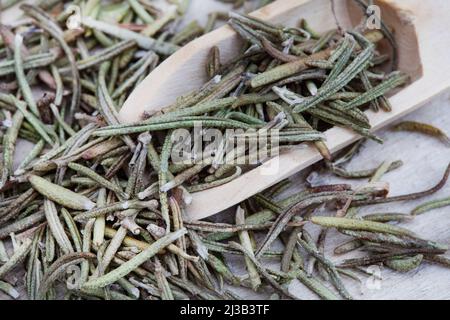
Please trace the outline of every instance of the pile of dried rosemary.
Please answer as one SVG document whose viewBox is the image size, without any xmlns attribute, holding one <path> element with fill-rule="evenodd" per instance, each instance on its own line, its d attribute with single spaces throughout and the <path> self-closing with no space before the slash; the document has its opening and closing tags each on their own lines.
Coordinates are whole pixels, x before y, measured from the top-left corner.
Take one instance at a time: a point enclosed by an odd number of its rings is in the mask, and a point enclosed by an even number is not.
<svg viewBox="0 0 450 320">
<path fill-rule="evenodd" d="M 422 239 L 405 229 L 386 222 L 407 220 L 410 216 L 384 214 L 361 218 L 357 217 L 357 208 L 363 205 L 423 197 L 441 188 L 450 173 L 432 190 L 402 197 L 388 198 L 386 185 L 376 183 L 384 173 L 397 167 L 398 163 L 383 164 L 380 168 L 357 173 L 347 172 L 341 165 L 353 155 L 354 147 L 340 159 L 332 159 L 322 133 L 333 125 L 346 127 L 368 138 L 377 140 L 363 111 L 367 107 L 389 111 L 390 106 L 385 94 L 404 83 L 408 77 L 396 71 L 385 73 L 383 67 L 390 57 L 376 51 L 377 45 L 386 35 L 379 31 L 353 30 L 342 35 L 337 29 L 319 35 L 303 20 L 297 28 L 272 25 L 239 13 L 230 13 L 228 22 L 246 42 L 240 56 L 222 65 L 218 48 L 212 48 L 206 71 L 211 80 L 198 90 L 178 99 L 175 103 L 137 124 L 121 125 L 118 120 L 118 111 L 128 95 L 157 64 L 192 39 L 212 29 L 223 13 L 212 13 L 205 28 L 194 21 L 180 30 L 176 28 L 190 1 L 172 0 L 166 7 L 158 7 L 146 0 L 106 3 L 88 0 L 74 2 L 42 1 L 37 5 L 21 5 L 26 17 L 12 26 L 0 25 L 0 113 L 2 144 L 0 187 L 0 290 L 18 298 L 11 271 L 24 260 L 26 270 L 25 285 L 28 299 L 51 299 L 62 298 L 55 285 L 62 284 L 64 297 L 68 299 L 240 299 L 226 284 L 258 290 L 267 283 L 284 297 L 297 298 L 286 287 L 291 280 L 298 279 L 322 299 L 351 298 L 342 281 L 342 275 L 357 278 L 353 270 L 365 265 L 382 262 L 400 272 L 416 268 L 424 259 L 449 266 L 449 260 L 441 255 L 448 249 L 443 245 Z M 285 181 L 246 201 L 237 208 L 234 224 L 183 220 L 183 208 L 191 202 L 190 194 L 226 183 L 265 159 L 251 163 L 252 154 L 260 152 L 243 145 L 228 156 L 228 129 L 248 130 L 231 136 L 250 143 L 262 132 L 277 132 L 277 142 L 266 146 L 272 155 L 303 142 L 313 142 L 322 155 L 329 170 L 342 176 L 372 179 L 367 187 L 354 189 L 349 185 L 328 185 L 310 188 L 282 200 L 274 200 L 289 183 Z M 177 144 L 173 137 L 177 129 L 187 129 L 189 137 L 197 124 L 220 131 L 224 137 L 214 148 L 204 148 L 180 162 L 172 160 Z M 336 254 L 362 248 L 370 252 L 367 257 L 335 265 L 322 253 L 326 230 L 332 227 L 354 239 L 336 249 Z M 240 277 L 232 272 L 223 258 L 227 254 L 240 255 L 244 260 L 248 272 Z M 19 137 L 35 145 L 18 165 L 13 162 Z M 333 202 L 339 209 L 336 217 L 319 217 L 314 215 L 316 207 Z M 302 228 L 308 222 L 324 227 L 318 243 Z M 266 267 L 262 259 L 281 260 L 280 271 Z M 423 205 L 417 212 L 448 204 L 448 199 Z M 282 252 L 272 250 L 271 246 L 279 238 L 286 246 Z M 80 21 L 75 20 L 76 10 L 69 4 L 77 4 L 83 15 Z M 36 100 L 37 87 L 46 93 Z M 13 251 L 4 247 L 10 237 Z M 263 234 L 262 242 L 256 241 L 255 234 Z"/>
</svg>

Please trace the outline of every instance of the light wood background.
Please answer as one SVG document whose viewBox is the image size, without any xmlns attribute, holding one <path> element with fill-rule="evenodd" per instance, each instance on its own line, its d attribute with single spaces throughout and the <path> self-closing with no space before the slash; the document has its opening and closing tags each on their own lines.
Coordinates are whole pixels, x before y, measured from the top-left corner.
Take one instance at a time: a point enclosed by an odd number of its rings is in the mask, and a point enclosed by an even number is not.
<svg viewBox="0 0 450 320">
<path fill-rule="evenodd" d="M 377 132 L 386 142 L 381 145 L 368 141 L 357 157 L 348 165 L 348 169 L 358 170 L 375 167 L 385 160 L 404 160 L 404 166 L 397 170 L 386 175 L 383 180 L 390 183 L 391 195 L 398 195 L 427 189 L 439 181 L 450 160 L 450 148 L 439 141 L 413 133 L 398 133 L 385 129 Z M 440 266 L 424 263 L 416 270 L 403 274 L 380 268 L 381 281 L 374 282 L 367 278 L 362 278 L 362 284 L 352 280 L 344 279 L 347 287 L 356 299 L 450 299 L 450 270 Z M 450 245 L 450 206 L 427 213 L 403 225 L 425 238 Z M 426 122 L 438 126 L 450 135 L 450 93 L 441 96 L 404 119 Z M 407 213 L 416 206 L 426 200 L 442 198 L 450 196 L 450 183 L 434 195 L 424 200 L 373 206 L 360 210 L 363 214 L 375 212 L 398 212 Z M 219 4 L 216 0 L 192 0 L 189 16 L 198 19 L 203 25 L 206 21 L 207 13 L 214 10 L 228 10 L 231 6 Z M 338 245 L 346 241 L 345 237 L 332 230 L 328 235 L 326 243 L 326 255 L 335 262 L 352 256 L 336 257 L 332 251 Z M 317 299 L 314 295 L 299 282 L 293 281 L 288 289 L 301 299 Z M 333 183 L 345 181 L 317 171 L 312 180 L 313 184 Z M 237 293 L 247 299 L 270 298 L 269 290 L 263 290 L 258 294 L 238 288 Z M 246 273 L 241 261 L 234 257 L 227 257 L 233 271 L 238 275 Z M 296 186 L 288 191 L 290 193 L 300 190 L 304 187 L 305 171 L 293 177 Z M 18 270 L 11 278 L 15 278 L 22 283 L 23 270 Z M 230 214 L 217 215 L 216 220 L 225 221 L 229 219 Z M 278 264 L 268 259 L 267 263 L 277 269 Z M 315 234 L 315 229 L 308 226 L 308 230 Z M 1 292 L 0 299 L 8 299 Z M 354 184 L 363 183 L 357 180 Z"/>
</svg>

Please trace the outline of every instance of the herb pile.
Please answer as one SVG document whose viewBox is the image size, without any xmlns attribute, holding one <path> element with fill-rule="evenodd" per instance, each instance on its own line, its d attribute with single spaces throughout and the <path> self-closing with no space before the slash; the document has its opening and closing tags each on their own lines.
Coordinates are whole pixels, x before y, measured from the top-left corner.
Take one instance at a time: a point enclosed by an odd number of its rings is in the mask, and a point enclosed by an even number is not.
<svg viewBox="0 0 450 320">
<path fill-rule="evenodd" d="M 226 284 L 258 290 L 268 284 L 283 297 L 298 298 L 288 291 L 287 284 L 296 278 L 323 299 L 351 298 L 342 281 L 342 276 L 358 279 L 354 271 L 365 265 L 382 262 L 400 272 L 413 269 L 426 260 L 448 265 L 450 261 L 441 255 L 448 249 L 445 245 L 422 239 L 408 230 L 386 222 L 409 220 L 411 215 L 382 214 L 359 218 L 357 208 L 363 205 L 420 198 L 435 192 L 446 183 L 450 169 L 435 188 L 417 194 L 389 198 L 386 184 L 377 183 L 385 172 L 396 169 L 402 163 L 385 163 L 377 169 L 348 173 L 342 165 L 354 155 L 355 146 L 339 158 L 332 159 L 322 132 L 333 126 L 346 127 L 369 139 L 381 140 L 371 132 L 365 109 L 389 111 L 391 107 L 385 95 L 406 82 L 408 77 L 397 71 L 384 73 L 392 58 L 377 51 L 377 43 L 392 36 L 383 32 L 357 29 L 342 34 L 338 29 L 319 35 L 303 20 L 297 28 L 274 25 L 237 13 L 230 13 L 228 23 L 245 41 L 241 55 L 223 65 L 218 47 L 212 49 L 205 69 L 210 80 L 199 90 L 182 97 L 159 113 L 146 115 L 141 123 L 121 126 L 118 119 L 119 108 L 133 89 L 162 61 L 192 39 L 214 28 L 217 19 L 225 18 L 224 13 L 212 13 L 205 28 L 194 20 L 179 31 L 176 27 L 186 11 L 189 1 L 177 0 L 162 9 L 145 0 L 106 4 L 100 1 L 75 1 L 83 14 L 80 26 L 74 19 L 74 10 L 56 1 L 43 1 L 36 5 L 20 5 L 26 17 L 12 26 L 0 25 L 0 112 L 2 143 L 0 187 L 0 289 L 17 299 L 18 294 L 10 277 L 12 269 L 24 261 L 26 270 L 25 285 L 28 299 L 61 299 L 55 287 L 62 288 L 66 299 L 240 299 Z M 183 209 L 191 203 L 191 194 L 227 183 L 255 165 L 247 161 L 255 151 L 246 147 L 238 150 L 228 162 L 222 162 L 228 139 L 225 129 L 245 129 L 238 138 L 251 142 L 256 132 L 277 130 L 280 145 L 266 145 L 272 153 L 283 152 L 303 142 L 313 143 L 324 158 L 325 166 L 335 174 L 352 178 L 372 178 L 366 187 L 354 189 L 349 185 L 327 185 L 310 188 L 279 201 L 279 194 L 290 182 L 284 181 L 237 206 L 234 224 L 183 220 Z M 179 164 L 171 160 L 174 130 L 181 128 L 192 130 L 196 123 L 223 131 L 226 138 L 212 151 L 203 150 L 201 159 Z M 333 227 L 353 239 L 335 249 L 337 254 L 363 247 L 369 256 L 335 265 L 322 253 L 327 228 Z M 248 274 L 238 276 L 231 271 L 224 257 L 229 254 L 242 256 Z M 19 165 L 13 165 L 18 138 L 33 142 L 34 146 Z M 336 204 L 336 217 L 316 217 L 315 210 L 323 204 Z M 309 222 L 324 229 L 317 242 L 302 227 Z M 447 204 L 448 199 L 421 206 L 416 213 Z M 265 267 L 264 259 L 280 260 L 280 270 Z M 271 250 L 271 244 L 280 239 L 286 247 L 282 252 Z M 13 251 L 4 249 L 8 238 L 12 239 Z M 44 88 L 44 94 L 36 100 L 36 88 Z M 65 272 L 78 269 L 75 278 Z M 240 6 L 245 1 L 225 1 Z M 262 241 L 256 241 L 255 234 L 262 236 Z"/>
</svg>

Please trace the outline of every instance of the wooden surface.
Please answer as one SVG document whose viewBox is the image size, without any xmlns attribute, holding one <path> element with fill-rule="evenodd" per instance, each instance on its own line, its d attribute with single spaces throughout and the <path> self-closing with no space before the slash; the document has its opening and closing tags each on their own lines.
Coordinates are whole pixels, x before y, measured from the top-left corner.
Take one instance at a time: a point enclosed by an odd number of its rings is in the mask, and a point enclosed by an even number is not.
<svg viewBox="0 0 450 320">
<path fill-rule="evenodd" d="M 392 132 L 388 129 L 376 131 L 386 142 L 381 145 L 371 142 L 367 143 L 359 155 L 349 164 L 348 169 L 358 170 L 375 167 L 385 160 L 403 160 L 405 164 L 402 168 L 387 174 L 383 180 L 390 183 L 392 196 L 426 189 L 434 185 L 441 177 L 450 159 L 450 149 L 440 142 L 417 134 Z M 405 274 L 392 272 L 387 269 L 380 269 L 382 281 L 373 283 L 365 277 L 361 285 L 351 280 L 344 279 L 347 286 L 356 299 L 450 299 L 450 271 L 439 266 L 423 264 L 419 269 Z M 424 237 L 450 245 L 450 208 L 442 208 L 417 217 L 414 221 L 402 224 Z M 429 102 L 421 109 L 401 119 L 421 121 L 437 125 L 450 135 L 450 94 L 443 94 Z M 401 212 L 406 213 L 425 200 L 441 198 L 450 196 L 450 183 L 432 197 L 419 201 L 374 206 L 363 210 L 364 214 L 374 212 Z M 213 0 L 192 0 L 190 15 L 205 24 L 207 13 L 218 8 L 225 8 Z M 347 257 L 336 257 L 332 252 L 334 247 L 346 240 L 343 236 L 332 230 L 326 240 L 326 255 L 335 262 Z M 302 299 L 317 299 L 301 284 L 295 281 L 288 287 L 292 293 Z M 349 180 L 341 180 L 325 174 L 318 173 L 313 184 L 332 183 Z M 288 192 L 294 192 L 303 189 L 305 171 L 291 177 L 296 185 Z M 238 293 L 244 298 L 268 298 L 269 294 L 264 291 L 260 294 L 238 289 Z M 236 261 L 231 257 L 227 257 L 234 272 L 239 275 L 245 272 L 241 261 Z M 442 74 L 442 68 L 448 69 L 450 64 L 438 63 L 429 76 Z M 226 221 L 230 219 L 230 213 L 214 216 L 219 221 Z M 19 269 L 14 277 L 20 280 L 23 274 Z M 449 21 L 444 21 L 445 29 L 449 29 Z M 447 30 L 433 36 L 443 36 Z M 0 293 L 0 299 L 8 298 Z M 364 182 L 356 180 L 355 185 Z M 429 48 L 430 54 L 434 48 Z M 309 231 L 314 232 L 308 225 Z M 269 259 L 268 264 L 273 264 Z"/>
<path fill-rule="evenodd" d="M 382 145 L 372 142 L 368 142 L 357 157 L 349 164 L 348 169 L 357 170 L 375 167 L 385 160 L 403 160 L 404 166 L 399 169 L 387 174 L 383 180 L 389 182 L 392 196 L 428 189 L 439 181 L 450 160 L 450 148 L 438 141 L 413 133 L 393 132 L 387 128 L 376 131 L 378 135 L 386 141 Z M 450 271 L 440 266 L 425 263 L 417 270 L 402 274 L 382 268 L 379 270 L 382 278 L 380 282 L 374 281 L 370 278 L 364 278 L 361 284 L 344 278 L 346 286 L 356 299 L 410 299 L 417 300 L 440 299 L 450 299 Z M 442 208 L 418 217 L 413 221 L 402 225 L 416 232 L 423 237 L 450 245 L 450 208 Z M 400 119 L 421 121 L 435 125 L 450 133 L 450 93 L 443 93 L 427 103 L 420 109 Z M 442 190 L 427 199 L 408 202 L 395 203 L 368 207 L 362 210 L 363 214 L 378 212 L 398 212 L 407 213 L 424 201 L 450 196 L 450 182 Z M 338 245 L 345 242 L 347 238 L 332 230 L 328 235 L 326 242 L 326 256 L 335 261 L 353 257 L 349 255 L 341 257 L 335 256 L 332 251 Z M 302 299 L 318 299 L 298 281 L 293 281 L 288 290 Z M 307 169 L 292 177 L 295 186 L 288 192 L 292 193 L 303 189 Z M 318 173 L 315 184 L 350 182 L 325 174 Z M 439 74 L 445 78 L 445 70 L 450 69 L 450 64 L 438 63 L 427 74 L 428 78 Z M 428 36 L 435 39 L 441 36 L 449 36 L 450 24 L 450 20 L 443 20 L 441 24 L 441 32 Z M 231 255 L 227 259 L 237 274 L 245 274 L 245 267 Z M 237 290 L 246 299 L 269 298 L 269 293 L 257 294 L 244 290 Z M 232 221 L 228 212 L 214 217 L 218 221 Z M 421 8 L 429 19 L 434 19 L 427 8 Z M 426 55 L 430 56 L 436 46 L 426 48 Z M 278 269 L 278 264 L 268 260 L 268 264 Z M 307 226 L 307 230 L 315 234 L 316 229 Z M 440 50 L 446 44 L 438 44 L 436 50 Z M 410 95 L 417 94 L 416 90 L 410 89 Z M 450 6 L 449 2 L 441 1 L 443 5 Z M 361 184 L 365 181 L 355 181 L 354 185 Z M 200 7 L 197 8 L 196 14 L 201 15 Z M 208 10 L 205 0 L 204 10 Z M 445 255 L 450 258 L 450 252 Z M 442 67 L 442 72 L 437 71 Z M 402 1 L 408 4 L 408 0 Z"/>
</svg>

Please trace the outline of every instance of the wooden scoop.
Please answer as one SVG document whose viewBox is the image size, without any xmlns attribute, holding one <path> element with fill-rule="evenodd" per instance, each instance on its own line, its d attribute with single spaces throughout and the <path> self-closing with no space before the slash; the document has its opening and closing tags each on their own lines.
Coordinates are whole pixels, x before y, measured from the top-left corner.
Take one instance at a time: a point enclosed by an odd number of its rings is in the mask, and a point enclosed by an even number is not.
<svg viewBox="0 0 450 320">
<path fill-rule="evenodd" d="M 393 109 L 391 113 L 367 111 L 367 115 L 375 131 L 421 106 L 450 87 L 450 23 L 447 17 L 450 5 L 447 0 L 424 1 L 420 0 L 384 0 L 374 3 L 380 7 L 382 19 L 394 32 L 398 47 L 400 70 L 411 76 L 412 83 L 390 98 Z M 225 62 L 237 55 L 240 41 L 238 35 L 227 25 L 190 43 L 170 57 L 157 68 L 138 86 L 125 103 L 120 112 L 121 120 L 126 123 L 139 121 L 144 111 L 152 113 L 169 104 L 177 97 L 198 88 L 206 82 L 205 63 L 210 48 L 215 45 L 219 47 Z M 193 203 L 186 208 L 187 218 L 195 220 L 205 218 L 230 207 L 258 193 L 318 161 L 322 158 L 315 148 L 307 144 L 273 159 L 226 184 L 215 188 L 193 194 Z M 334 0 L 336 19 L 334 18 L 330 0 L 279 0 L 253 13 L 255 17 L 272 22 L 293 25 L 304 17 L 317 31 L 326 31 L 336 27 L 335 21 L 339 21 L 340 27 L 347 28 L 361 21 L 361 8 L 356 5 L 354 1 Z M 325 132 L 328 146 L 331 152 L 335 152 L 357 140 L 360 136 L 346 129 L 335 127 Z M 267 170 L 277 165 L 278 170 Z"/>
<path fill-rule="evenodd" d="M 367 115 L 375 131 L 421 106 L 450 87 L 450 37 L 448 17 L 450 6 L 448 0 L 423 1 L 419 0 L 384 0 L 374 2 L 380 7 L 383 21 L 394 30 L 399 56 L 399 69 L 411 76 L 412 83 L 389 99 L 393 107 L 393 111 L 389 113 L 367 111 Z M 224 26 L 190 43 L 170 57 L 151 73 L 131 94 L 121 109 L 120 116 L 123 123 L 131 123 L 139 121 L 145 111 L 152 113 L 170 104 L 179 96 L 199 88 L 206 82 L 205 63 L 208 53 L 212 46 L 219 46 L 224 63 L 236 56 L 240 47 L 240 38 L 230 27 Z M 230 207 L 244 200 L 322 159 L 320 155 L 312 146 L 305 144 L 270 161 L 248 172 L 231 182 L 219 187 L 193 194 L 193 203 L 186 208 L 187 218 L 194 220 L 205 218 Z M 302 18 L 307 19 L 314 29 L 323 32 L 336 27 L 336 21 L 345 29 L 355 25 L 361 21 L 361 9 L 351 0 L 334 0 L 336 19 L 333 13 L 330 0 L 279 0 L 253 13 L 254 16 L 267 21 L 289 25 L 295 25 Z M 334 152 L 357 140 L 360 136 L 346 129 L 335 127 L 325 133 L 329 149 Z M 267 168 L 279 168 L 274 172 Z"/>
</svg>

